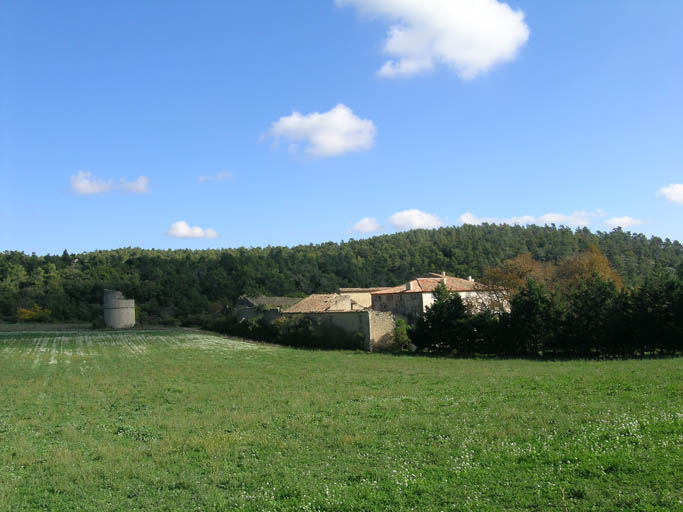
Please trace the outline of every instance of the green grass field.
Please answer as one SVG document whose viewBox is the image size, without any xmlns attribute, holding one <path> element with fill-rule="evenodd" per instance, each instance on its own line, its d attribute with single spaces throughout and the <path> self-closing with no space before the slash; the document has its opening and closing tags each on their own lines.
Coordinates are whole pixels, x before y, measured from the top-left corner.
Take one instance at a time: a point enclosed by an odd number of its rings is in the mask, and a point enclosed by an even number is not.
<svg viewBox="0 0 683 512">
<path fill-rule="evenodd" d="M 600 362 L 538 362 L 515 360 L 454 360 L 334 351 L 307 351 L 246 343 L 192 331 L 137 331 L 124 333 L 78 331 L 54 332 L 0 333 L 0 510 L 356 510 L 531 510 L 546 511 L 683 510 L 683 359 Z"/>
</svg>

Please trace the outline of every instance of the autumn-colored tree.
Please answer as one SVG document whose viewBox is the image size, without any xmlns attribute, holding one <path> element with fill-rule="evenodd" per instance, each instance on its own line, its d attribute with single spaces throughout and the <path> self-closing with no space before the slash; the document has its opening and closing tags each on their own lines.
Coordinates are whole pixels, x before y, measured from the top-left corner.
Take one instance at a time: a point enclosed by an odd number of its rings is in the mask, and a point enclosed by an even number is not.
<svg viewBox="0 0 683 512">
<path fill-rule="evenodd" d="M 506 260 L 499 266 L 486 270 L 484 275 L 481 281 L 484 286 L 495 294 L 499 302 L 505 304 L 509 304 L 512 297 L 522 289 L 531 279 L 537 283 L 546 284 L 551 282 L 553 276 L 554 270 L 551 264 L 538 261 L 533 258 L 530 253 L 525 253 L 510 259 Z"/>
<path fill-rule="evenodd" d="M 615 284 L 619 290 L 622 286 L 622 281 L 620 276 L 610 265 L 609 261 L 602 253 L 597 245 L 591 245 L 587 251 L 569 257 L 562 260 L 556 265 L 535 260 L 530 254 L 526 253 L 505 261 L 501 265 L 487 270 L 484 275 L 482 282 L 489 288 L 493 289 L 503 300 L 508 301 L 532 280 L 551 289 L 558 288 L 563 291 L 567 291 L 572 284 L 597 277 Z"/>
<path fill-rule="evenodd" d="M 558 286 L 566 291 L 572 284 L 581 281 L 585 281 L 597 277 L 613 283 L 620 290 L 622 286 L 622 280 L 619 274 L 611 267 L 608 259 L 606 258 L 597 245 L 591 245 L 587 251 L 565 259 L 561 261 L 555 270 L 554 275 L 555 281 Z"/>
</svg>

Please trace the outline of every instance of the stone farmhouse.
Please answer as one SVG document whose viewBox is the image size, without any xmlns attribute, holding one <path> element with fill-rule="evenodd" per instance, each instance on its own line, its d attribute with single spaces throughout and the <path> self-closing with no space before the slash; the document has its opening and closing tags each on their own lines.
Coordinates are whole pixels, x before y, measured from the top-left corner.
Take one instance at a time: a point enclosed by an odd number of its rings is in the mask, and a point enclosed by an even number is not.
<svg viewBox="0 0 683 512">
<path fill-rule="evenodd" d="M 362 333 L 366 350 L 391 348 L 393 343 L 393 333 L 397 316 L 413 320 L 421 316 L 434 302 L 434 292 L 439 284 L 444 284 L 448 290 L 460 294 L 464 301 L 478 310 L 490 300 L 490 291 L 470 278 L 464 279 L 448 276 L 444 273 L 430 273 L 395 287 L 351 288 L 340 288 L 337 293 L 325 294 L 315 294 L 303 299 L 289 299 L 294 301 L 288 307 L 278 298 L 249 299 L 250 311 L 255 308 L 257 303 L 266 301 L 272 306 L 276 301 L 282 309 L 272 314 L 287 316 L 305 315 L 330 323 L 352 334 Z M 243 304 L 247 307 L 247 298 L 241 298 Z"/>
<path fill-rule="evenodd" d="M 419 277 L 399 286 L 379 290 L 371 292 L 371 309 L 378 311 L 389 311 L 407 318 L 412 319 L 422 316 L 427 309 L 432 305 L 435 299 L 434 292 L 437 287 L 442 284 L 450 291 L 459 294 L 465 303 L 478 310 L 493 300 L 491 292 L 483 286 L 477 283 L 471 277 L 465 279 L 449 276 L 444 273 L 430 273 L 423 277 Z"/>
</svg>

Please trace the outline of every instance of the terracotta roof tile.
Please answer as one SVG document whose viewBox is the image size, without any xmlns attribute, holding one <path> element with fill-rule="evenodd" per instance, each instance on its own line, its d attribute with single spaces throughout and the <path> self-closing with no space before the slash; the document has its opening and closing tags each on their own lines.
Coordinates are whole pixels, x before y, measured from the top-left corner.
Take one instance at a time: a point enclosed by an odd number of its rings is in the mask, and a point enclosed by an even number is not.
<svg viewBox="0 0 683 512">
<path fill-rule="evenodd" d="M 371 293 L 377 291 L 388 289 L 390 287 L 371 287 L 369 288 L 339 288 L 339 293 L 343 294 L 346 293 Z"/>
<path fill-rule="evenodd" d="M 372 295 L 407 293 L 432 293 L 445 278 L 439 274 L 430 274 L 440 277 L 421 277 L 410 281 L 411 289 L 407 289 L 408 283 L 388 289 L 373 292 Z M 483 290 L 482 286 L 475 282 L 467 279 L 445 276 L 446 286 L 449 291 L 457 292 Z"/>
<path fill-rule="evenodd" d="M 360 306 L 354 301 L 347 296 L 335 293 L 336 294 L 313 294 L 287 309 L 282 313 L 317 313 L 337 311 L 356 311 L 364 308 Z"/>
</svg>

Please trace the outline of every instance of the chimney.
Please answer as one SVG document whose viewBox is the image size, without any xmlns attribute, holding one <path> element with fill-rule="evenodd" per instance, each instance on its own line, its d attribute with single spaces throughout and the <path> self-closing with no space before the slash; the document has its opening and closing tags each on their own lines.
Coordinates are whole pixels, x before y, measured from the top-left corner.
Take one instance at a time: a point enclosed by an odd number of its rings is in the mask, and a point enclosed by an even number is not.
<svg viewBox="0 0 683 512">
<path fill-rule="evenodd" d="M 412 281 L 408 281 L 410 282 L 406 283 L 406 290 L 410 291 L 413 290 L 413 283 Z"/>
<path fill-rule="evenodd" d="M 468 276 L 468 281 L 472 282 L 474 281 L 472 277 L 473 276 Z"/>
<path fill-rule="evenodd" d="M 446 276 L 446 272 L 444 271 L 443 270 L 441 274 L 444 279 Z"/>
</svg>

